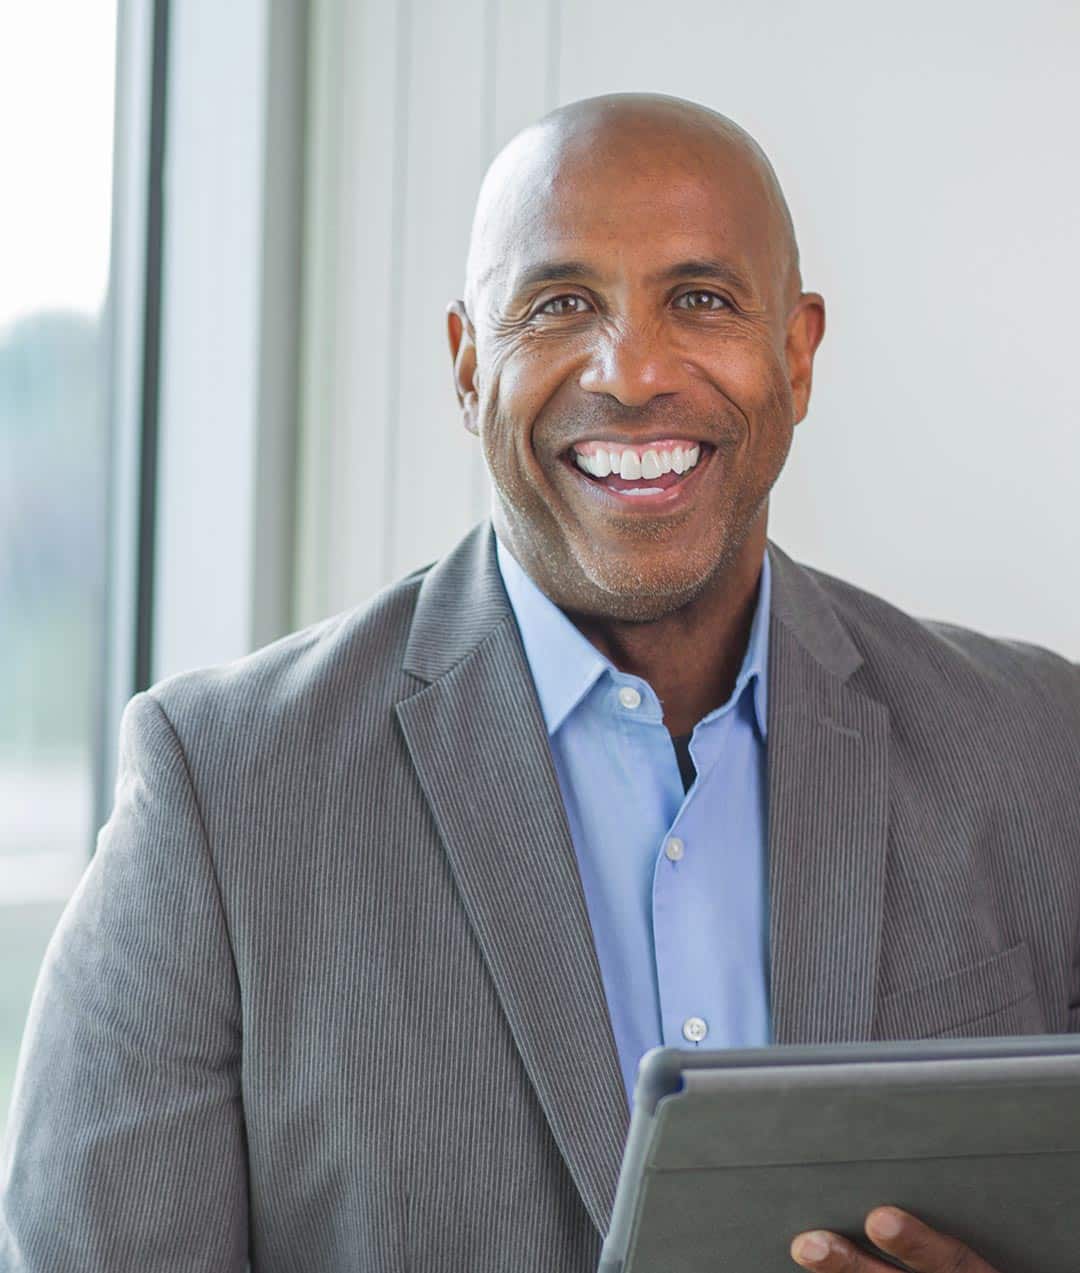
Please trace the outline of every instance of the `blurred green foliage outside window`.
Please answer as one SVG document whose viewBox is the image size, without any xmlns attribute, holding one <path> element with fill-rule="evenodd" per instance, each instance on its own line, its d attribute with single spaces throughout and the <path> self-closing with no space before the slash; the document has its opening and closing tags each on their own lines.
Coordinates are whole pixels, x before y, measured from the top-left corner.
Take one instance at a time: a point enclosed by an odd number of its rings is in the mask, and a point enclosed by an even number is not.
<svg viewBox="0 0 1080 1273">
<path fill-rule="evenodd" d="M 93 734 L 103 657 L 107 445 L 105 348 L 102 318 L 108 274 L 116 23 L 116 0 L 38 0 L 0 7 L 0 154 L 4 154 L 4 192 L 0 207 L 0 1131 L 6 1122 L 18 1048 L 35 979 L 49 938 L 89 859 L 92 843 Z"/>
</svg>

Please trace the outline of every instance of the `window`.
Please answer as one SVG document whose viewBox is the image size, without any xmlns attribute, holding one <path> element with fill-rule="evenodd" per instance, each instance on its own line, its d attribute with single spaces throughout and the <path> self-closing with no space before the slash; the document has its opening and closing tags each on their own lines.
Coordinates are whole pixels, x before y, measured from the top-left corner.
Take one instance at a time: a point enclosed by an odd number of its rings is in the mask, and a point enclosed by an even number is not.
<svg viewBox="0 0 1080 1273">
<path fill-rule="evenodd" d="M 94 818 L 94 735 L 103 662 L 107 441 L 107 355 L 103 315 L 109 269 L 116 29 L 116 0 L 37 0 L 0 8 L 0 152 L 5 156 L 3 201 L 0 207 L 0 604 L 0 1130 L 6 1120 L 19 1044 L 34 982 L 50 935 L 91 854 Z"/>
</svg>

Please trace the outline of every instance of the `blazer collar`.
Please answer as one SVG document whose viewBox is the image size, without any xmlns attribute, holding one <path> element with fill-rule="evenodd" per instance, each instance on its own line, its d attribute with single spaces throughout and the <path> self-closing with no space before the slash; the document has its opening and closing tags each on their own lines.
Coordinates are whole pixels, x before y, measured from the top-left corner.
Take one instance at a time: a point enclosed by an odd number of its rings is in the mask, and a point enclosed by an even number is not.
<svg viewBox="0 0 1080 1273">
<path fill-rule="evenodd" d="M 857 675 L 864 658 L 818 579 L 770 542 L 774 586 L 769 667 L 770 687 L 768 752 L 770 1009 L 774 1041 L 780 1045 L 870 1040 L 874 1030 L 889 818 L 891 721 L 887 706 L 865 691 L 866 678 Z"/>
<path fill-rule="evenodd" d="M 629 1119 L 624 1088 L 574 848 L 529 667 L 495 560 L 495 536 L 488 522 L 476 528 L 424 577 L 405 654 L 405 669 L 425 684 L 395 707 L 405 743 L 521 1060 L 569 1173 L 599 1233 L 607 1232 Z"/>
<path fill-rule="evenodd" d="M 822 669 L 845 681 L 862 663 L 862 656 L 812 573 L 793 560 L 770 539 L 768 546 L 773 578 L 772 604 L 774 622 L 781 624 Z"/>
<path fill-rule="evenodd" d="M 439 680 L 502 625 L 512 620 L 512 612 L 498 568 L 495 554 L 496 538 L 490 520 L 486 519 L 474 527 L 455 548 L 431 567 L 422 582 L 406 647 L 403 665 L 405 671 L 429 683 Z"/>
</svg>

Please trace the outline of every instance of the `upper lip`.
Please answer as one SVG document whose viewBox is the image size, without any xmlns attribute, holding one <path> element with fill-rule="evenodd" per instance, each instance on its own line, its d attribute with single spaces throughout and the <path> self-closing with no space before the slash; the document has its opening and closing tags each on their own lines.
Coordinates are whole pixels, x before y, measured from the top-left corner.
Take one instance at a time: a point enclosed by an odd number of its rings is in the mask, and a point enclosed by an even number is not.
<svg viewBox="0 0 1080 1273">
<path fill-rule="evenodd" d="M 707 440 L 694 437 L 690 435 L 682 435 L 670 430 L 666 432 L 649 437 L 615 438 L 608 436 L 591 434 L 583 436 L 568 444 L 565 450 L 569 451 L 579 444 L 590 442 L 602 443 L 614 446 L 626 446 L 639 447 L 673 438 L 684 440 L 703 446 L 713 446 Z"/>
</svg>

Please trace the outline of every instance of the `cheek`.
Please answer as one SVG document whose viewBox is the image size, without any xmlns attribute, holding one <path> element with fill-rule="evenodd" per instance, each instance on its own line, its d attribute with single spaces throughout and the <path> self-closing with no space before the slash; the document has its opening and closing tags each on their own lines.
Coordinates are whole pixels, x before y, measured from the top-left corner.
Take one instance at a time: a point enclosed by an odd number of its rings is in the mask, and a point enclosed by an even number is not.
<svg viewBox="0 0 1080 1273">
<path fill-rule="evenodd" d="M 527 374 L 523 375 L 519 361 L 508 359 L 491 370 L 480 399 L 480 440 L 486 463 L 496 484 L 505 490 L 522 486 L 522 470 L 529 467 L 532 423 L 535 415 L 533 384 Z"/>
<path fill-rule="evenodd" d="M 790 396 L 785 363 L 768 342 L 728 342 L 721 349 L 712 351 L 711 361 L 717 382 L 732 400 L 750 416 L 772 412 L 784 395 Z"/>
<path fill-rule="evenodd" d="M 565 376 L 565 359 L 559 358 L 553 350 L 535 345 L 516 349 L 501 359 L 496 365 L 498 392 L 498 401 L 494 405 L 500 411 L 530 425 Z"/>
<path fill-rule="evenodd" d="M 714 383 L 743 418 L 744 435 L 742 445 L 747 451 L 746 460 L 751 466 L 772 469 L 786 457 L 795 416 L 794 403 L 785 362 L 768 343 L 739 343 L 728 346 L 711 360 L 711 373 Z"/>
<path fill-rule="evenodd" d="M 481 436 L 488 463 L 493 472 L 507 474 L 536 465 L 532 453 L 534 427 L 537 419 L 564 382 L 568 373 L 566 361 L 549 350 L 534 346 L 525 348 L 517 347 L 493 358 L 482 381 L 481 409 Z"/>
</svg>

